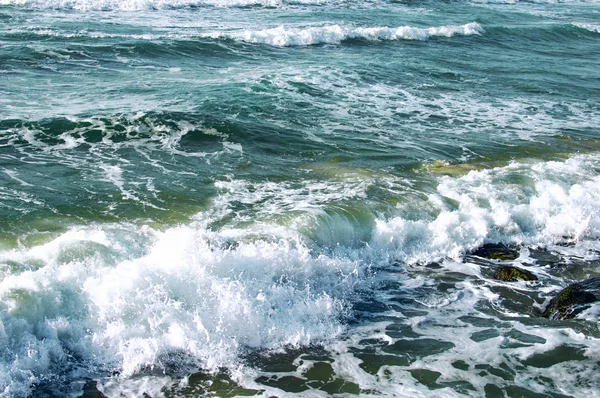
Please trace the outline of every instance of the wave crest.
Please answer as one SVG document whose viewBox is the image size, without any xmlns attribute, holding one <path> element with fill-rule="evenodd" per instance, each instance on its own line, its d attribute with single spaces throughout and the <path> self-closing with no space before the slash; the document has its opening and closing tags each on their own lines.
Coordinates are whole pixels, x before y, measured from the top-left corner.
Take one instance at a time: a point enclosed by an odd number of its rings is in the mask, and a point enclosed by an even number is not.
<svg viewBox="0 0 600 398">
<path fill-rule="evenodd" d="M 474 35 L 479 35 L 484 32 L 482 28 L 476 21 L 461 25 L 448 25 L 436 27 L 424 27 L 401 26 L 396 28 L 384 27 L 349 27 L 337 25 L 328 25 L 319 27 L 299 28 L 287 28 L 281 25 L 275 28 L 260 30 L 247 30 L 239 32 L 211 32 L 204 36 L 213 38 L 221 38 L 244 42 L 277 46 L 302 46 L 322 44 L 338 44 L 344 41 L 357 39 L 371 41 L 394 40 L 427 40 L 433 37 L 446 37 Z"/>
<path fill-rule="evenodd" d="M 600 24 L 584 23 L 574 23 L 572 25 L 585 30 L 596 33 L 600 33 Z"/>
</svg>

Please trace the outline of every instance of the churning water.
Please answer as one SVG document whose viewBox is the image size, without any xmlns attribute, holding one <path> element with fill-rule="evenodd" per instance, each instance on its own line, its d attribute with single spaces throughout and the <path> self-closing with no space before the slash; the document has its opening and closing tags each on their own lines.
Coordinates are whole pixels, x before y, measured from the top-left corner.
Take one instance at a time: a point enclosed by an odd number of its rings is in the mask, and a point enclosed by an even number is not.
<svg viewBox="0 0 600 398">
<path fill-rule="evenodd" d="M 0 0 L 0 397 L 127 396 L 379 396 L 600 397 L 600 304 L 589 305 L 570 320 L 551 320 L 540 316 L 552 297 L 569 284 L 600 275 L 600 3 L 594 1 L 194 0 Z M 537 275 L 538 281 L 500 282 L 492 277 L 498 265 L 516 265 Z M 503 252 L 499 257 L 482 255 L 491 247 Z"/>
</svg>

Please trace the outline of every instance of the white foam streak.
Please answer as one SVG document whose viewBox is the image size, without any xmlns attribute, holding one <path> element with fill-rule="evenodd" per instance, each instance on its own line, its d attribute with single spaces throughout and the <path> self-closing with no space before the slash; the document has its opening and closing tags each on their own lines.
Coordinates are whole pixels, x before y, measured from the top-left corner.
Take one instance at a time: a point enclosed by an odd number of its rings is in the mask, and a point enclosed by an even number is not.
<svg viewBox="0 0 600 398">
<path fill-rule="evenodd" d="M 357 39 L 373 41 L 390 40 L 427 40 L 433 37 L 451 37 L 459 35 L 479 35 L 484 31 L 476 21 L 462 25 L 452 25 L 423 28 L 419 27 L 403 26 L 395 28 L 383 27 L 357 27 L 334 25 L 329 25 L 317 27 L 299 28 L 287 28 L 283 25 L 275 28 L 260 30 L 248 30 L 240 32 L 214 32 L 206 34 L 206 36 L 216 38 L 224 38 L 252 43 L 265 44 L 276 46 L 303 46 L 321 44 L 338 44 L 347 40 Z"/>
</svg>

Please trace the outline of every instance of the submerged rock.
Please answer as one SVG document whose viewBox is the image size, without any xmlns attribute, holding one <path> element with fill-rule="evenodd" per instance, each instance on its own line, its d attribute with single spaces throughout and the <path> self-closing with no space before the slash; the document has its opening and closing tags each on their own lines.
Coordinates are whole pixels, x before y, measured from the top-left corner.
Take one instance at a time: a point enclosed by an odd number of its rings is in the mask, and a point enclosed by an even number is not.
<svg viewBox="0 0 600 398">
<path fill-rule="evenodd" d="M 472 255 L 493 260 L 513 260 L 519 257 L 519 251 L 503 244 L 494 244 L 488 243 L 477 249 L 471 253 Z"/>
<path fill-rule="evenodd" d="M 541 316 L 551 319 L 558 320 L 571 319 L 588 307 L 592 303 L 600 300 L 600 277 L 595 277 L 579 283 L 575 283 L 570 285 L 561 291 L 552 299 Z"/>
<path fill-rule="evenodd" d="M 84 385 L 82 395 L 78 396 L 81 398 L 107 398 L 97 387 L 97 381 L 92 380 L 88 380 Z"/>
<path fill-rule="evenodd" d="M 520 280 L 529 281 L 534 281 L 538 279 L 534 274 L 526 270 L 522 269 L 512 266 L 499 266 L 493 276 L 495 280 L 506 281 L 516 281 Z"/>
<path fill-rule="evenodd" d="M 451 176 L 460 176 L 464 175 L 473 170 L 478 170 L 486 168 L 482 165 L 464 163 L 460 164 L 452 164 L 448 162 L 440 161 L 436 161 L 426 167 L 430 172 L 440 174 Z"/>
</svg>

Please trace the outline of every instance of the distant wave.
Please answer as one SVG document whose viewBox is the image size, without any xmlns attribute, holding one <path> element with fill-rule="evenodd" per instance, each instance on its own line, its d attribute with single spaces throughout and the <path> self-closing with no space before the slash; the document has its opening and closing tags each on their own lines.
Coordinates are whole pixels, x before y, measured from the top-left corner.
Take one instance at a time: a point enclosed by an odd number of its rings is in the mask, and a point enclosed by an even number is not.
<svg viewBox="0 0 600 398">
<path fill-rule="evenodd" d="M 185 8 L 208 7 L 226 8 L 253 7 L 269 7 L 276 8 L 291 5 L 317 5 L 360 4 L 371 5 L 375 3 L 404 3 L 403 1 L 389 0 L 365 0 L 361 1 L 347 0 L 0 0 L 0 5 L 7 5 L 46 9 L 68 9 L 86 11 L 98 10 L 105 11 L 111 10 L 132 11 Z M 596 2 L 600 0 L 466 0 L 467 3 L 482 4 L 556 3 L 577 3 Z"/>
<path fill-rule="evenodd" d="M 224 8 L 235 7 L 278 7 L 289 4 L 292 5 L 318 5 L 341 2 L 343 0 L 228 0 L 0 0 L 0 5 L 8 5 L 47 9 L 69 9 L 86 11 L 101 10 L 110 10 L 133 11 L 159 9 L 166 9 L 196 7 L 220 7 Z"/>
<path fill-rule="evenodd" d="M 450 37 L 458 35 L 479 35 L 484 31 L 476 21 L 462 25 L 451 25 L 424 28 L 407 26 L 393 28 L 385 27 L 349 27 L 337 25 L 329 25 L 320 27 L 298 28 L 287 28 L 283 26 L 262 30 L 247 30 L 236 32 L 214 32 L 204 35 L 207 37 L 222 38 L 251 43 L 269 44 L 275 46 L 303 46 L 321 44 L 337 44 L 347 40 L 357 39 L 377 41 L 382 40 L 426 40 L 432 37 Z"/>
<path fill-rule="evenodd" d="M 483 32 L 482 28 L 476 21 L 462 25 L 450 25 L 424 28 L 407 26 L 393 28 L 385 27 L 358 27 L 334 25 L 328 25 L 319 27 L 297 28 L 288 28 L 281 26 L 275 28 L 259 30 L 220 31 L 158 34 L 126 34 L 85 31 L 65 31 L 54 29 L 32 29 L 7 31 L 8 35 L 23 35 L 47 37 L 74 38 L 109 38 L 141 40 L 191 40 L 200 38 L 223 39 L 276 46 L 304 46 L 322 44 L 338 44 L 344 41 L 356 39 L 373 41 L 392 40 L 427 40 L 433 37 L 450 37 L 460 35 L 477 35 Z"/>
<path fill-rule="evenodd" d="M 148 33 L 144 34 L 116 33 L 109 33 L 83 30 L 71 31 L 66 31 L 58 29 L 45 29 L 32 28 L 28 29 L 20 29 L 8 30 L 3 34 L 7 36 L 21 36 L 25 38 L 30 38 L 39 37 L 42 39 L 52 37 L 64 39 L 77 38 L 125 39 L 126 40 L 155 40 L 170 39 L 174 40 L 179 39 L 189 39 L 194 37 L 198 37 L 198 35 L 172 34 L 152 34 Z"/>
</svg>

